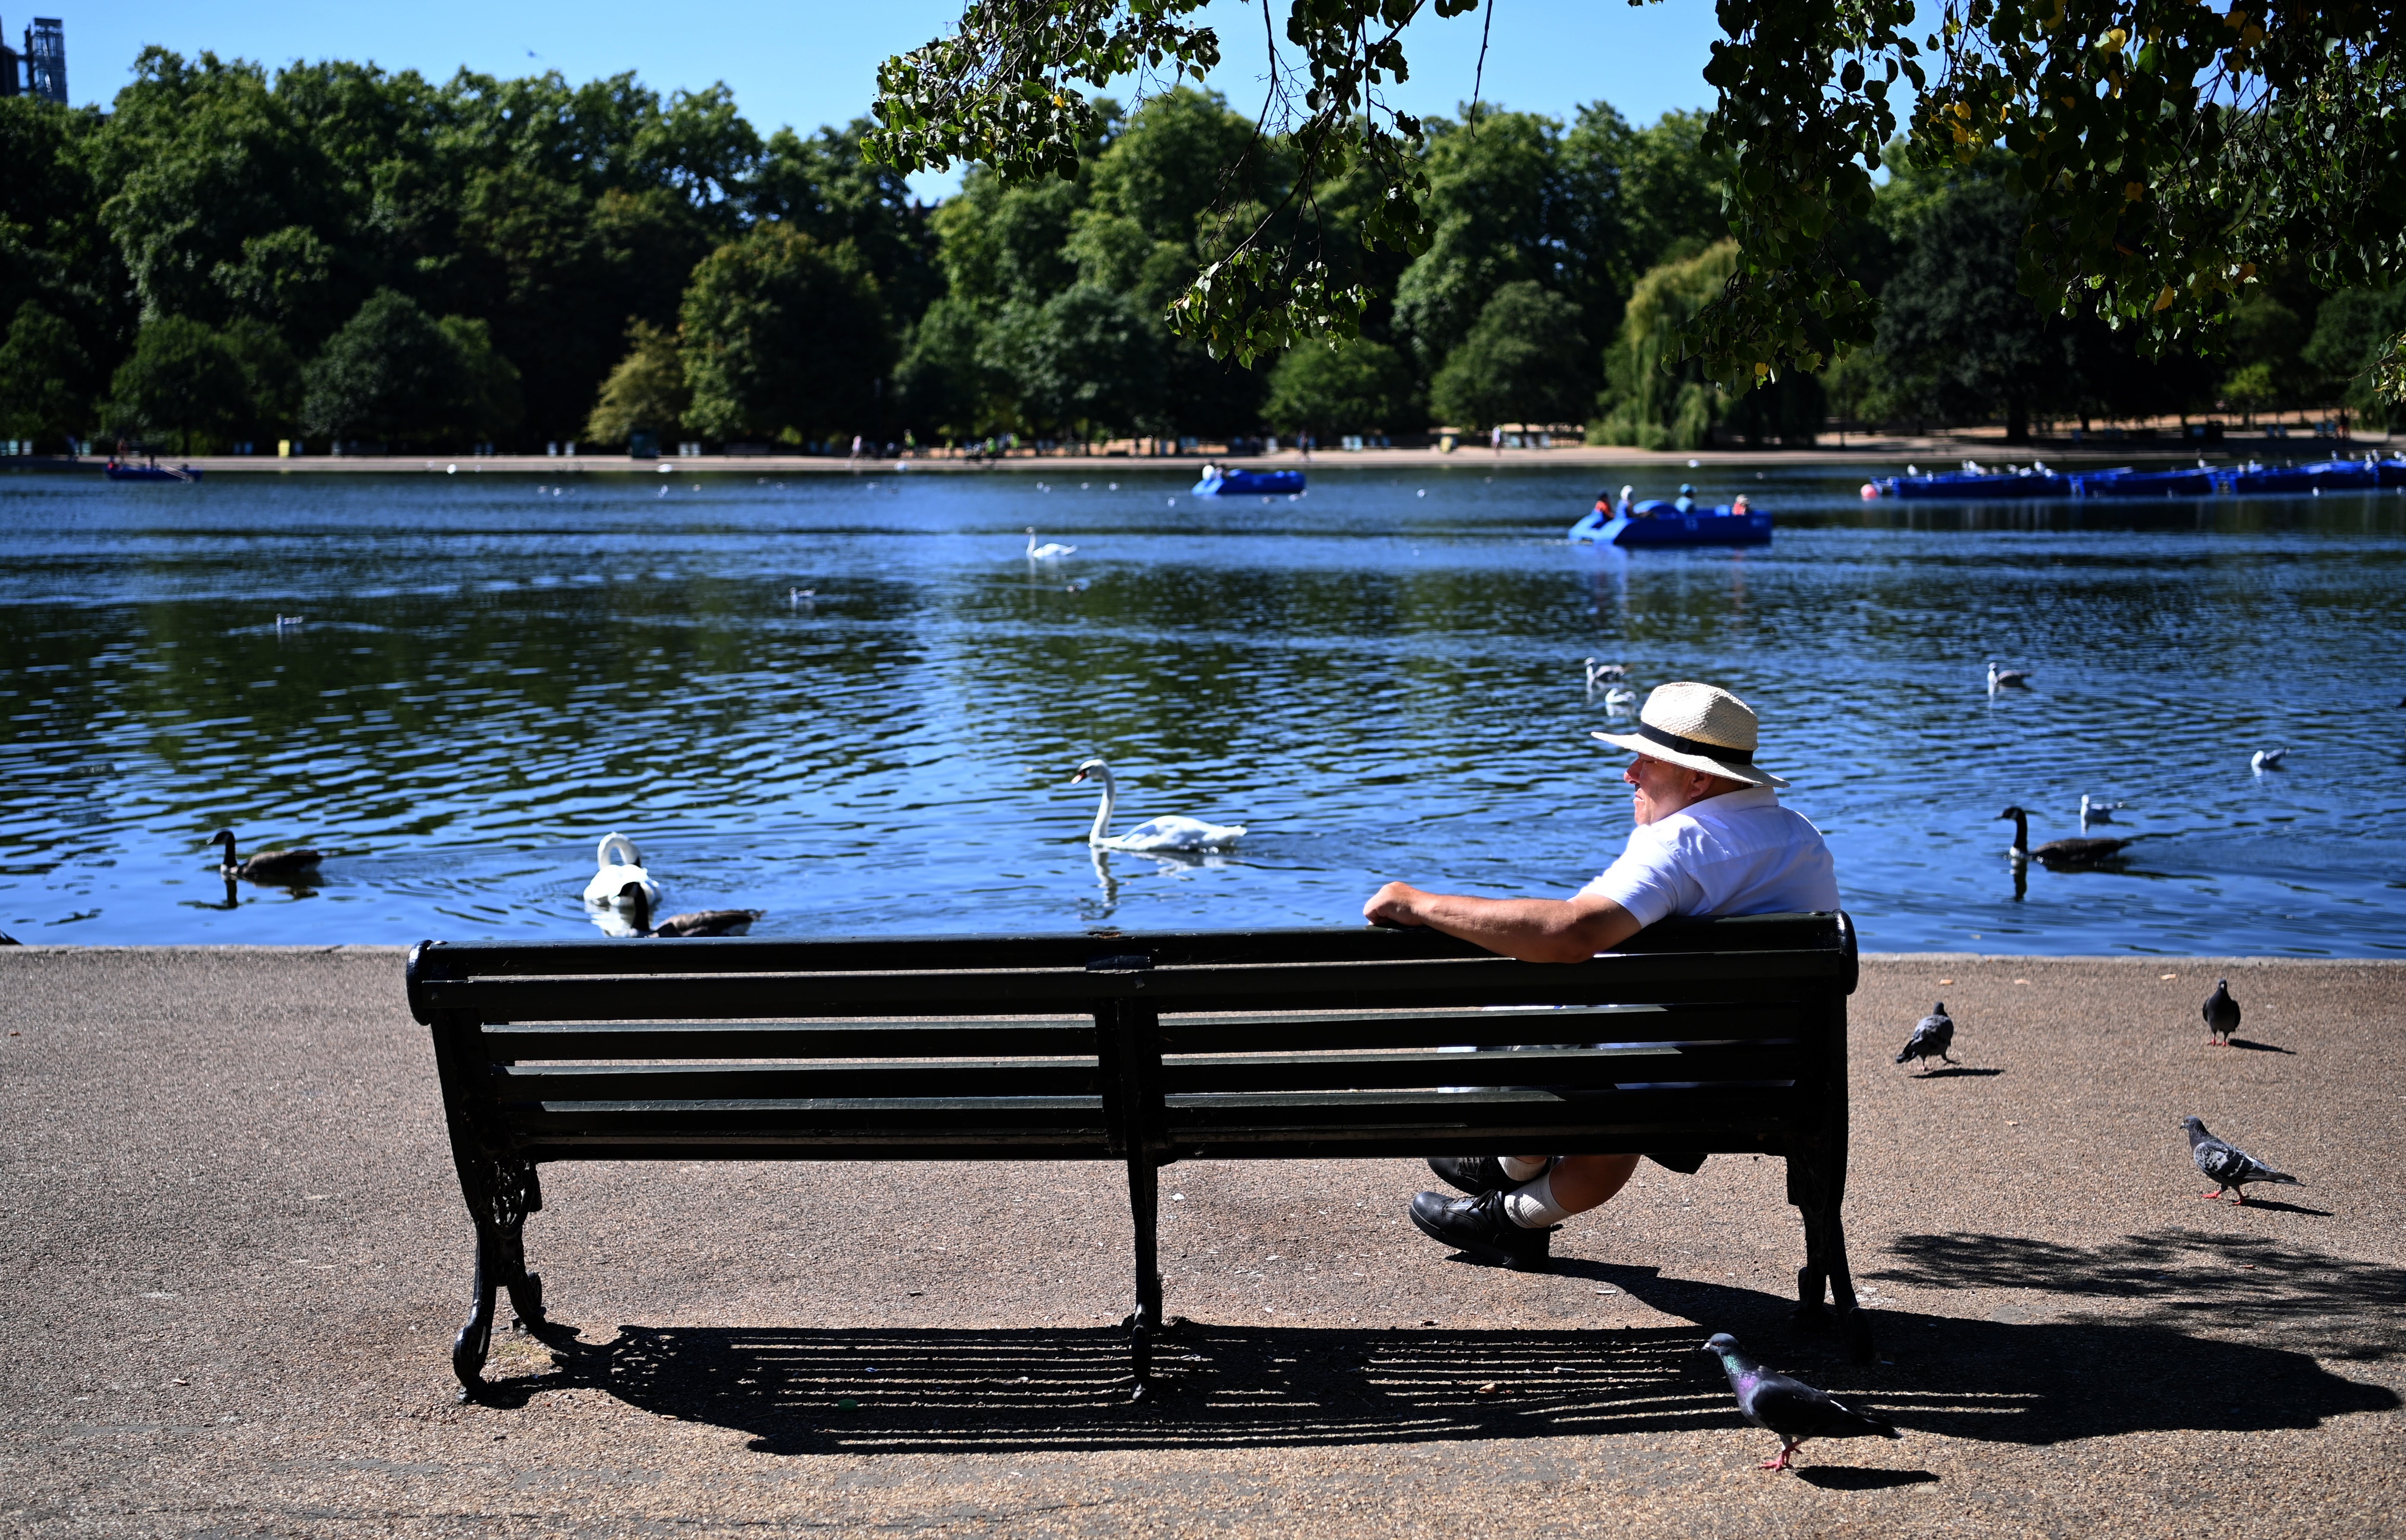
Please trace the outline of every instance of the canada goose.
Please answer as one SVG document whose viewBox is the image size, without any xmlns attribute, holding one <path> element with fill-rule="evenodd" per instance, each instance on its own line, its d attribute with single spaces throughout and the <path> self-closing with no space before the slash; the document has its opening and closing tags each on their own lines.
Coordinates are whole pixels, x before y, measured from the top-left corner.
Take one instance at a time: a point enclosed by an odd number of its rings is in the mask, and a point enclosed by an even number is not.
<svg viewBox="0 0 2406 1540">
<path fill-rule="evenodd" d="M 2017 832 L 2010 855 L 2017 859 L 2034 860 L 2052 869 L 2090 866 L 2117 857 L 2135 840 L 2130 839 L 2078 838 L 2051 841 L 2033 849 L 2029 846 L 2027 812 L 2017 806 L 2008 806 L 1997 816 L 2001 819 L 2009 818 L 2016 822 Z"/>
<path fill-rule="evenodd" d="M 630 881 L 622 887 L 618 896 L 629 911 L 632 934 L 637 937 L 672 939 L 745 935 L 751 924 L 765 915 L 764 910 L 719 910 L 694 911 L 667 916 L 655 926 L 649 921 L 650 902 L 642 883 Z"/>
<path fill-rule="evenodd" d="M 219 871 L 227 876 L 255 881 L 289 880 L 313 871 L 322 861 L 321 853 L 313 849 L 302 848 L 259 852 L 245 859 L 238 859 L 234 834 L 230 830 L 221 830 L 212 838 L 222 849 Z"/>
</svg>

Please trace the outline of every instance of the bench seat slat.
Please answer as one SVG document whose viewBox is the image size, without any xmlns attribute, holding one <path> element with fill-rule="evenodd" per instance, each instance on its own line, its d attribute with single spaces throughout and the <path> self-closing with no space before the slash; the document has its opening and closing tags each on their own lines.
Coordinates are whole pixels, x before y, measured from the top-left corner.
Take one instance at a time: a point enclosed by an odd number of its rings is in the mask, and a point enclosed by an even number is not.
<svg viewBox="0 0 2406 1540">
<path fill-rule="evenodd" d="M 1800 1013 L 1786 1006 L 1664 1006 L 1649 1004 L 1489 1010 L 1479 1009 L 1164 1015 L 1159 1027 L 1164 1052 L 1177 1053 L 1290 1050 L 1397 1049 L 1547 1041 L 1682 1042 L 1794 1039 L 1802 1029 Z"/>
<path fill-rule="evenodd" d="M 865 937 L 799 940 L 781 938 L 702 939 L 659 941 L 440 942 L 421 948 L 428 981 L 443 978 L 610 976 L 634 969 L 649 974 L 799 973 L 864 969 L 891 972 L 940 965 L 959 968 L 1083 968 L 1097 957 L 1140 951 L 1158 968 L 1238 964 L 1354 963 L 1487 955 L 1475 945 L 1428 929 L 1352 926 L 1272 929 L 1249 932 L 1168 932 L 1120 939 L 1060 933 L 1021 936 Z M 1625 943 L 1615 956 L 1670 955 L 1710 951 L 1716 957 L 1752 951 L 1839 951 L 1845 945 L 1835 914 L 1790 914 L 1660 922 Z"/>
<path fill-rule="evenodd" d="M 1055 1017 L 1037 1020 L 964 1021 L 899 1024 L 880 1020 L 748 1023 L 741 1024 L 620 1022 L 579 1024 L 519 1024 L 484 1026 L 481 1034 L 489 1056 L 497 1060 L 543 1060 L 816 1058 L 1093 1055 L 1097 1047 L 1092 1017 Z"/>
<path fill-rule="evenodd" d="M 1272 965 L 1107 972 L 1063 969 L 968 969 L 933 973 L 847 973 L 490 978 L 469 981 L 420 980 L 412 995 L 421 1010 L 465 1010 L 493 1021 L 601 1022 L 684 1017 L 717 1020 L 859 1014 L 895 1016 L 1057 1012 L 1118 1000 L 1150 1001 L 1161 1010 L 1207 1009 L 1206 1002 L 1274 998 L 1284 1009 L 1328 1010 L 1459 1005 L 1793 1001 L 1800 985 L 1836 985 L 1846 959 L 1838 954 L 1774 953 L 1718 955 L 1709 977 L 1699 978 L 1690 959 L 1607 955 L 1587 964 L 1544 967 L 1496 957 L 1377 964 Z"/>
<path fill-rule="evenodd" d="M 1697 1048 L 1646 1045 L 1641 1047 L 1533 1049 L 1504 1053 L 1414 1054 L 1342 1053 L 1165 1057 L 1163 1088 L 1170 1094 L 1400 1088 L 1472 1084 L 1607 1086 L 1622 1082 L 1793 1081 L 1799 1069 L 1793 1045 Z"/>
<path fill-rule="evenodd" d="M 1080 1061 L 718 1066 L 702 1067 L 651 1066 L 601 1068 L 506 1067 L 494 1070 L 491 1095 L 500 1104 L 631 1101 L 696 1103 L 827 1098 L 1027 1097 L 1058 1096 L 1098 1098 L 1101 1095 L 1099 1067 L 1090 1059 Z"/>
</svg>

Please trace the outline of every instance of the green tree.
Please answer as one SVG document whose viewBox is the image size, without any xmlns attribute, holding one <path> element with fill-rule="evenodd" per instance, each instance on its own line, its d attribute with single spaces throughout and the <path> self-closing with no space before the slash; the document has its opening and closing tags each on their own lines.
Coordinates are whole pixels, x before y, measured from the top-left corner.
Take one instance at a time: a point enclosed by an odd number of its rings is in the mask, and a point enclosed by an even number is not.
<svg viewBox="0 0 2406 1540">
<path fill-rule="evenodd" d="M 1324 436 L 1354 431 L 1404 429 L 1411 424 L 1413 382 L 1408 365 L 1396 348 L 1367 338 L 1335 344 L 1306 343 L 1283 354 L 1272 373 L 1263 417 L 1281 431 L 1313 431 Z"/>
<path fill-rule="evenodd" d="M 1911 0 L 1731 0 L 1705 78 L 1719 94 L 1704 147 L 1729 163 L 1727 221 L 1740 247 L 1726 291 L 1692 318 L 1678 345 L 1733 387 L 1819 365 L 1872 340 L 1877 307 L 1847 261 L 1846 228 L 1865 219 L 1899 116 L 1890 92 L 1912 94 L 1911 154 L 1925 164 L 1970 163 L 1999 148 L 2033 216 L 2013 242 L 2030 292 L 2142 332 L 2154 346 L 2184 343 L 2224 318 L 2256 271 L 2286 260 L 2310 263 L 2324 285 L 2385 286 L 2406 275 L 2406 120 L 2396 96 L 2406 0 L 2218 10 L 2200 1 L 2108 0 L 2068 11 L 2059 0 L 1942 0 L 1937 17 L 1919 17 Z M 1364 177 L 1371 194 L 1352 199 L 1363 246 L 1419 247 L 1431 239 L 1433 182 L 1415 159 L 1424 124 L 1380 101 L 1380 86 L 1409 75 L 1402 34 L 1420 7 L 1380 0 L 1329 0 L 1293 10 L 1270 61 L 1275 106 L 1302 103 L 1290 122 L 1295 181 L 1176 302 L 1177 325 L 1224 353 L 1272 352 L 1305 333 L 1353 334 L 1372 301 L 1365 287 L 1335 280 L 1309 222 L 1287 217 L 1331 177 Z M 874 150 L 903 172 L 982 160 L 1013 181 L 1072 174 L 1099 106 L 1078 90 L 1148 69 L 1201 76 L 1221 63 L 1220 37 L 1195 18 L 1207 0 L 969 0 L 956 27 L 880 68 Z M 1477 0 L 1436 0 L 1439 18 L 1474 11 Z M 2406 365 L 2384 374 L 2406 392 Z"/>
<path fill-rule="evenodd" d="M 2312 334 L 2302 352 L 2304 361 L 2318 373 L 2331 395 L 2360 415 L 2367 426 L 2395 431 L 2406 423 L 2406 413 L 2397 401 L 2377 389 L 2373 371 L 2385 357 L 2393 357 L 2396 339 L 2406 332 L 2406 287 L 2382 290 L 2345 289 L 2326 298 L 2318 307 Z"/>
<path fill-rule="evenodd" d="M 133 354 L 117 369 L 112 383 L 113 404 L 109 415 L 117 425 L 140 432 L 169 431 L 180 436 L 180 453 L 191 454 L 194 433 L 214 434 L 239 423 L 248 411 L 246 382 L 239 361 L 216 331 L 190 318 L 170 316 L 147 323 L 138 333 Z"/>
<path fill-rule="evenodd" d="M 1478 429 L 1502 423 L 1548 424 L 1578 419 L 1594 392 L 1578 305 L 1529 279 L 1502 285 L 1480 311 L 1476 323 L 1431 380 L 1431 412 L 1449 423 Z"/>
<path fill-rule="evenodd" d="M 605 382 L 585 430 L 585 437 L 599 444 L 626 444 L 636 430 L 672 432 L 681 428 L 692 401 L 676 339 L 670 332 L 639 319 L 630 324 L 628 334 L 630 349 Z"/>
<path fill-rule="evenodd" d="M 807 442 L 873 428 L 880 414 L 879 391 L 893 357 L 893 342 L 876 287 L 854 247 L 827 247 L 789 226 L 769 223 L 721 247 L 699 264 L 683 303 L 685 374 L 692 389 L 691 423 L 704 433 L 726 439 L 755 437 Z"/>
<path fill-rule="evenodd" d="M 71 326 L 29 299 L 18 307 L 0 349 L 0 423 L 10 437 L 65 440 L 83 426 L 88 399 L 75 384 L 88 373 L 88 361 Z"/>
<path fill-rule="evenodd" d="M 1738 261 L 1734 243 L 1725 241 L 1684 261 L 1664 263 L 1648 272 L 1638 282 L 1624 311 L 1620 335 L 1605 354 L 1606 387 L 1596 402 L 1602 418 L 1592 431 L 1600 442 L 1649 448 L 1695 448 L 1706 445 L 1728 397 L 1693 359 L 1682 358 L 1679 339 L 1689 321 L 1723 290 Z"/>
<path fill-rule="evenodd" d="M 1425 369 L 1437 369 L 1462 343 L 1504 286 L 1529 281 L 1557 282 L 1564 192 L 1557 157 L 1561 129 L 1551 119 L 1474 106 L 1461 124 L 1437 123 L 1426 156 L 1431 235 L 1427 248 L 1402 276 L 1395 292 L 1395 322 Z"/>
<path fill-rule="evenodd" d="M 981 346 L 982 361 L 1014 381 L 1020 408 L 1030 426 L 1088 437 L 1130 432 L 1161 414 L 1158 322 L 1125 296 L 1093 284 L 1074 284 L 1040 305 L 1016 303 L 1005 307 Z"/>
<path fill-rule="evenodd" d="M 460 443 L 506 427 L 514 403 L 516 371 L 494 349 L 482 322 L 466 318 L 433 318 L 405 295 L 380 290 L 330 339 L 323 352 L 304 368 L 304 424 L 312 435 L 429 446 Z"/>
<path fill-rule="evenodd" d="M 302 367 L 279 332 L 265 321 L 244 317 L 229 324 L 219 335 L 243 375 L 242 412 L 232 431 L 255 440 L 289 436 L 301 419 L 304 393 Z"/>
</svg>

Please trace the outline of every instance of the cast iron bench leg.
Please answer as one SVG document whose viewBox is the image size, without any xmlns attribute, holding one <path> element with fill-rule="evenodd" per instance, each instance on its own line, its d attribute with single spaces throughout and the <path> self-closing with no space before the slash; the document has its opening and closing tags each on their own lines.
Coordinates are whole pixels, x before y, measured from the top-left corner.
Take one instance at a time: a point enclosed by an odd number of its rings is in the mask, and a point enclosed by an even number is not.
<svg viewBox="0 0 2406 1540">
<path fill-rule="evenodd" d="M 535 1164 L 516 1160 L 477 1162 L 460 1168 L 462 1190 L 476 1225 L 477 1238 L 471 1312 L 455 1341 L 452 1357 L 462 1402 L 474 1400 L 485 1388 L 481 1373 L 488 1355 L 498 1289 L 507 1287 L 518 1326 L 531 1327 L 544 1323 L 540 1278 L 526 1269 L 523 1244 L 524 1219 L 543 1207 Z"/>
<path fill-rule="evenodd" d="M 1868 1363 L 1875 1354 L 1868 1315 L 1859 1305 L 1851 1280 L 1841 1216 L 1844 1184 L 1843 1155 L 1819 1150 L 1797 1150 L 1789 1156 L 1789 1198 L 1800 1210 L 1805 1236 L 1806 1260 L 1798 1273 L 1798 1307 L 1793 1320 L 1801 1331 L 1827 1330 L 1833 1320 L 1824 1301 L 1825 1290 L 1837 1309 L 1836 1321 L 1852 1360 Z"/>
<path fill-rule="evenodd" d="M 1139 1154 L 1128 1159 L 1127 1167 L 1136 1255 L 1136 1307 L 1125 1323 L 1130 1330 L 1132 1365 L 1135 1386 L 1133 1399 L 1144 1401 L 1153 1393 L 1150 1375 L 1153 1340 L 1163 1329 L 1163 1289 L 1157 1263 L 1158 1170 L 1151 1157 Z"/>
</svg>

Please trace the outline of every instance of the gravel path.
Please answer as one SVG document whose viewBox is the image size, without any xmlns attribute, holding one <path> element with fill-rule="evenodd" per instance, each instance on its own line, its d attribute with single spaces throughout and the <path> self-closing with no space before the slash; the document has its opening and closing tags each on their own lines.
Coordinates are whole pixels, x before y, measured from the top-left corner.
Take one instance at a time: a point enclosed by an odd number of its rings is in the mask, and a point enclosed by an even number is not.
<svg viewBox="0 0 2406 1540">
<path fill-rule="evenodd" d="M 2406 964 L 1920 956 L 1867 959 L 1857 1023 L 1850 1237 L 1859 1279 L 1876 1288 L 1883 1363 L 1858 1369 L 1783 1323 L 1802 1242 L 1776 1160 L 1720 1156 L 1691 1179 L 1648 1166 L 1622 1197 L 1558 1235 L 1552 1274 L 1508 1275 L 1451 1260 L 1401 1218 L 1427 1174 L 1413 1163 L 1184 1163 L 1164 1172 L 1169 1309 L 1196 1322 L 1158 1409 L 1127 1406 L 1115 1388 L 1129 1270 L 1123 1182 L 1106 1166 L 552 1166 L 528 1242 L 551 1307 L 575 1339 L 496 1338 L 505 1406 L 454 1405 L 446 1355 L 463 1301 L 471 1234 L 446 1151 L 428 1043 L 403 1003 L 400 953 L 381 949 L 1 949 L 0 1533 L 37 1535 L 1046 1535 L 1607 1534 L 2397 1535 L 2406 1533 Z M 1808 1447 L 1792 1475 L 1755 1470 L 1776 1443 L 1741 1421 L 1700 1341 L 1715 1330 L 1895 1418 L 1905 1439 Z M 2203 1202 L 2176 1121 L 2185 1113 L 2307 1181 L 2243 1208 Z M 1922 1080 L 1888 1062 L 1934 998 L 1958 1019 L 1960 1069 Z M 2247 1011 L 2237 1047 L 2207 1047 L 2198 1004 L 2223 975 Z"/>
</svg>

